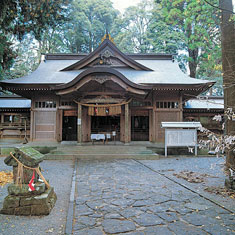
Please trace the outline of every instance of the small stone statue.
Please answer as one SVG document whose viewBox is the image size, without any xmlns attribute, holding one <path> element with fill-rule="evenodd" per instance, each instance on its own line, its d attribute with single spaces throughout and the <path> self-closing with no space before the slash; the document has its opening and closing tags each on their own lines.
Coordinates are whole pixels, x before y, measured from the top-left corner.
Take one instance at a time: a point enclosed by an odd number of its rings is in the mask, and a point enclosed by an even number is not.
<svg viewBox="0 0 235 235">
<path fill-rule="evenodd" d="M 4 161 L 8 166 L 13 166 L 13 184 L 8 185 L 8 196 L 4 200 L 3 207 L 0 211 L 0 213 L 4 214 L 21 215 L 48 215 L 54 206 L 57 199 L 57 197 L 53 189 L 45 179 L 41 173 L 39 163 L 43 161 L 44 155 L 37 151 L 31 147 L 25 147 L 15 148 L 15 152 L 10 154 Z"/>
</svg>

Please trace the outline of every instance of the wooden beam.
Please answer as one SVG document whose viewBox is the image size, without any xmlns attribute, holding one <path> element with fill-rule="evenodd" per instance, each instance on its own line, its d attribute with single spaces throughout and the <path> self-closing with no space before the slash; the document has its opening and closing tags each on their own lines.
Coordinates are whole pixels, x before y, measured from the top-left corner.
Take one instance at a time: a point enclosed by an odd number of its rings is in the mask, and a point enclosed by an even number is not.
<svg viewBox="0 0 235 235">
<path fill-rule="evenodd" d="M 93 96 L 97 96 L 104 95 L 113 96 L 117 95 L 122 97 L 122 96 L 127 94 L 127 92 L 110 92 L 106 90 L 102 91 L 98 91 L 84 92 L 79 92 L 79 95 L 84 96 L 84 97 L 89 95 L 90 96 L 95 95 Z"/>
<path fill-rule="evenodd" d="M 117 84 L 121 87 L 126 91 L 136 94 L 142 95 L 146 95 L 147 93 L 147 92 L 142 90 L 131 87 L 126 84 L 120 79 L 116 77 L 111 77 L 111 81 L 112 81 Z"/>
<path fill-rule="evenodd" d="M 98 98 L 86 99 L 84 99 L 80 100 L 80 103 L 98 103 L 96 104 L 102 103 L 106 104 L 117 103 L 115 104 L 121 103 L 125 100 L 121 99 L 108 97 L 110 98 L 104 98 L 96 97 Z"/>
</svg>

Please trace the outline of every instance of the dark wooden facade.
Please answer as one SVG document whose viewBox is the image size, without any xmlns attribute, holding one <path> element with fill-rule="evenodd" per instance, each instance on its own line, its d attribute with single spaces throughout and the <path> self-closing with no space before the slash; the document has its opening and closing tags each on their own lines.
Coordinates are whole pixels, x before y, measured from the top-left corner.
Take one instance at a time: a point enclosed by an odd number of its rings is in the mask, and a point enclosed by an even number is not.
<svg viewBox="0 0 235 235">
<path fill-rule="evenodd" d="M 30 137 L 30 107 L 31 103 L 30 100 L 28 100 L 18 96 L 6 95 L 1 95 L 0 98 L 0 139 L 17 139 L 21 140 L 25 137 Z"/>
<path fill-rule="evenodd" d="M 109 134 L 116 133 L 115 138 L 125 143 L 142 140 L 160 142 L 164 142 L 164 130 L 160 128 L 161 121 L 183 121 L 183 103 L 191 97 L 198 95 L 213 85 L 213 82 L 192 79 L 180 72 L 178 67 L 172 61 L 173 55 L 151 54 L 136 54 L 128 55 L 121 53 L 110 40 L 106 39 L 97 49 L 89 55 L 59 54 L 48 54 L 37 70 L 27 77 L 1 82 L 3 88 L 27 98 L 31 99 L 30 122 L 30 141 L 57 141 L 76 140 L 80 143 L 91 141 L 91 134 L 98 133 Z M 102 111 L 102 115 L 98 114 Z"/>
</svg>

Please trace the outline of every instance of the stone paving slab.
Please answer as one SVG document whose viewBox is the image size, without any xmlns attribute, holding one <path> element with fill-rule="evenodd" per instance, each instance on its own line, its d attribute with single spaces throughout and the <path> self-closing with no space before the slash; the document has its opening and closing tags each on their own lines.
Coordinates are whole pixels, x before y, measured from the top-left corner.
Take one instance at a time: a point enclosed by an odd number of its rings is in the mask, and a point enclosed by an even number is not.
<svg viewBox="0 0 235 235">
<path fill-rule="evenodd" d="M 73 170 L 74 163 L 71 161 L 43 161 L 40 165 L 44 171 L 43 170 L 43 174 L 47 180 L 48 178 L 50 183 L 53 186 L 58 198 L 58 199 L 49 216 L 20 216 L 4 215 L 0 214 L 0 234 L 3 235 L 31 235 L 29 234 L 35 235 L 50 234 L 55 235 L 64 234 L 65 227 L 67 215 L 67 211 L 69 200 L 71 183 L 71 179 Z M 7 190 L 7 184 L 2 189 L 0 186 L 0 207 L 2 208 L 4 197 L 8 195 Z M 9 167 L 4 164 L 4 158 L 0 156 L 0 171 L 7 170 L 11 171 L 12 167 Z"/>
<path fill-rule="evenodd" d="M 220 205 L 225 207 L 231 210 L 235 213 L 235 200 L 215 193 L 210 193 L 204 190 L 209 187 L 222 187 L 223 189 L 226 176 L 224 173 L 224 167 L 225 159 L 221 157 L 222 158 L 210 157 L 175 157 L 173 158 L 163 158 L 156 161 L 148 160 L 150 161 L 141 160 L 139 162 L 150 168 L 171 179 L 202 195 L 219 204 Z M 206 174 L 208 175 L 203 182 L 199 183 L 191 183 L 181 178 L 177 178 L 174 174 L 178 174 L 182 171 L 190 171 L 201 174 L 201 175 Z"/>
<path fill-rule="evenodd" d="M 138 161 L 127 159 L 129 160 L 91 161 L 79 161 L 77 172 L 77 190 L 76 194 L 74 219 L 73 234 L 112 234 L 153 235 L 175 234 L 179 235 L 192 234 L 234 234 L 235 225 L 234 214 L 211 201 L 203 197 L 196 191 L 195 192 L 164 176 L 144 165 L 155 167 L 159 170 L 167 170 L 169 167 L 164 160 L 165 167 L 161 168 L 158 164 L 163 164 L 158 161 Z M 204 166 L 209 162 L 204 158 L 200 160 L 200 164 L 205 161 Z M 170 166 L 176 170 L 181 170 L 180 166 L 173 167 L 173 162 Z"/>
</svg>

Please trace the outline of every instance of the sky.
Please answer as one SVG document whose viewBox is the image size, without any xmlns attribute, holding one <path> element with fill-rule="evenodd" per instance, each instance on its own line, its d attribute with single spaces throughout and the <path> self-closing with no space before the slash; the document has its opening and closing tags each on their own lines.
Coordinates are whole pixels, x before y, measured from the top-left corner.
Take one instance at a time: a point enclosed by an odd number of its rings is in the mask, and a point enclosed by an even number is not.
<svg viewBox="0 0 235 235">
<path fill-rule="evenodd" d="M 136 5 L 140 2 L 142 1 L 140 0 L 111 0 L 113 3 L 114 8 L 118 9 L 121 13 L 124 13 L 125 8 L 127 8 L 127 7 Z M 231 0 L 233 1 L 233 5 L 235 6 L 235 0 Z"/>
<path fill-rule="evenodd" d="M 114 8 L 118 9 L 121 13 L 123 13 L 125 9 L 126 8 L 130 6 L 132 6 L 136 5 L 140 2 L 142 1 L 140 0 L 111 0 L 113 3 Z"/>
</svg>

